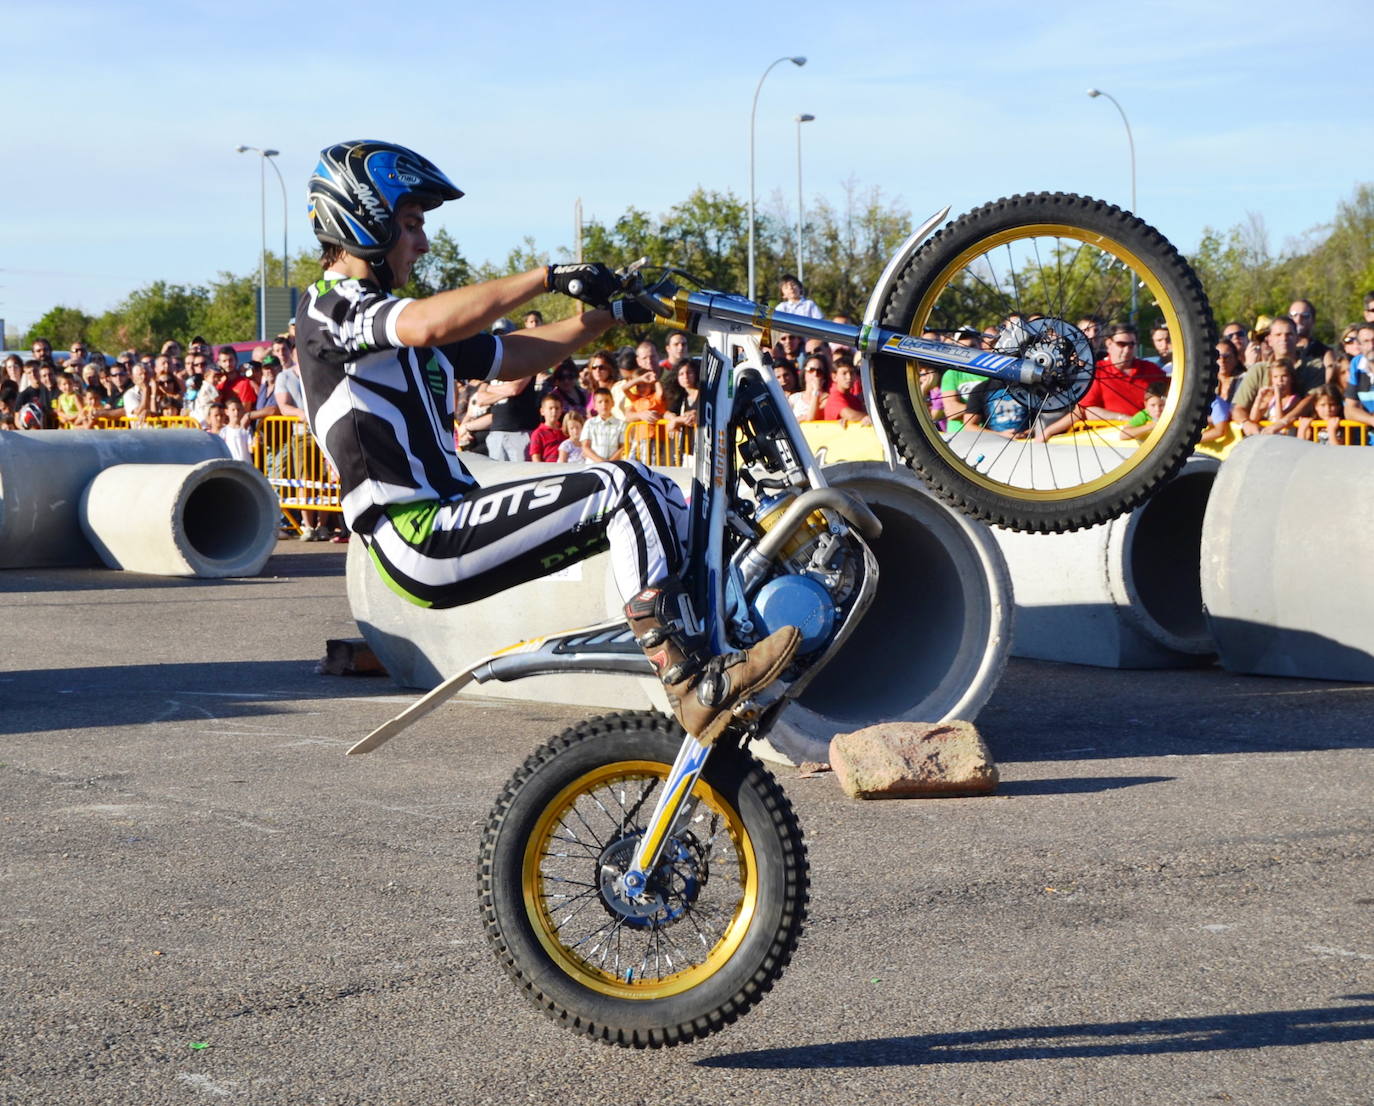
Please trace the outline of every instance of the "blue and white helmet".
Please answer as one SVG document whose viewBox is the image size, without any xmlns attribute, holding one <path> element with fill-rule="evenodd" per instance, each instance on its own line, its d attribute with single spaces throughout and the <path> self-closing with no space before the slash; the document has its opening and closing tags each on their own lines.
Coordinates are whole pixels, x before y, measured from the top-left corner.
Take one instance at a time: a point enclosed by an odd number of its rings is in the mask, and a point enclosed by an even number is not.
<svg viewBox="0 0 1374 1106">
<path fill-rule="evenodd" d="M 395 210 L 403 200 L 417 200 L 426 211 L 464 195 L 433 163 L 413 151 L 395 144 L 371 140 L 340 142 L 324 150 L 309 183 L 309 214 L 314 232 L 320 241 L 342 247 L 347 253 L 371 262 L 381 262 L 396 238 Z"/>
</svg>

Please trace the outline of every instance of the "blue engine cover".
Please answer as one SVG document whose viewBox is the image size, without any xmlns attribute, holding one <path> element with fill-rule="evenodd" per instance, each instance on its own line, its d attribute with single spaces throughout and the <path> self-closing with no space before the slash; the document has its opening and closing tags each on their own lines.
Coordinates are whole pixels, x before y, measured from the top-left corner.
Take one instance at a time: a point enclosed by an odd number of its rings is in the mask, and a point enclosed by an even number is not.
<svg viewBox="0 0 1374 1106">
<path fill-rule="evenodd" d="M 803 636 L 797 652 L 807 653 L 819 648 L 829 639 L 834 627 L 836 614 L 828 592 L 820 583 L 809 577 L 797 575 L 783 575 L 769 581 L 757 592 L 753 605 L 753 617 L 766 635 L 788 625 L 795 625 Z"/>
</svg>

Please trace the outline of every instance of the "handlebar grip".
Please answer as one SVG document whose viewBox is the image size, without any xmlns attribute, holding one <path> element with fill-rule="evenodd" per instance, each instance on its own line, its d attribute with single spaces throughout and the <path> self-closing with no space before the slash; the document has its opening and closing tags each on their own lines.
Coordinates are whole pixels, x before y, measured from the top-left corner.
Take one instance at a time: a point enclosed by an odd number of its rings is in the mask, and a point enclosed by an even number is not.
<svg viewBox="0 0 1374 1106">
<path fill-rule="evenodd" d="M 584 285 L 583 281 L 577 278 L 575 278 L 569 281 L 568 288 L 568 294 L 575 298 L 580 297 L 583 291 Z"/>
</svg>

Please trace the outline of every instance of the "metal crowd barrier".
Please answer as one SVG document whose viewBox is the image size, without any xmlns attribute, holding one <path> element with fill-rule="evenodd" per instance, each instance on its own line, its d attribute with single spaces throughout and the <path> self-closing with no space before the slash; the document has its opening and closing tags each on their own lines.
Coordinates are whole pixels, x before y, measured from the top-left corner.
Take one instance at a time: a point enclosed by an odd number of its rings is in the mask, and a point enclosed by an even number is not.
<svg viewBox="0 0 1374 1106">
<path fill-rule="evenodd" d="M 694 436 L 683 427 L 670 432 L 665 422 L 649 423 L 643 421 L 627 423 L 622 441 L 623 459 L 636 460 L 648 465 L 675 466 L 683 464 L 684 457 L 690 456 L 693 451 Z"/>
<path fill-rule="evenodd" d="M 294 417 L 270 416 L 258 422 L 260 429 L 253 442 L 253 463 L 264 475 L 277 494 L 283 513 L 298 526 L 297 512 L 304 510 L 342 513 L 338 476 L 330 467 L 304 422 Z"/>
</svg>

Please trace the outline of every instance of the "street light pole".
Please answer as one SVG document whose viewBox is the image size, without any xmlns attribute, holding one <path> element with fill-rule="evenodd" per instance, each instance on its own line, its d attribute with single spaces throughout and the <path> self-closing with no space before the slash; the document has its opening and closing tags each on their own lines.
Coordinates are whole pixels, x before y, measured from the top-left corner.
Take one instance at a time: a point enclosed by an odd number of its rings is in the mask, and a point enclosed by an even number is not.
<svg viewBox="0 0 1374 1106">
<path fill-rule="evenodd" d="M 803 202 L 801 138 L 801 125 L 806 122 L 815 121 L 815 116 L 808 113 L 801 113 L 794 118 L 797 125 L 797 175 L 798 197 L 797 232 L 797 246 L 796 250 L 797 272 L 798 281 L 804 285 L 803 256 Z"/>
<path fill-rule="evenodd" d="M 765 70 L 758 82 L 753 98 L 750 123 L 750 162 L 749 185 L 748 226 L 748 274 L 749 296 L 751 300 L 755 299 L 755 125 L 758 98 L 764 81 L 773 68 L 785 61 L 790 61 L 798 67 L 805 65 L 807 59 L 803 56 L 785 56 L 775 60 Z"/>
<path fill-rule="evenodd" d="M 1132 132 L 1126 113 L 1116 98 L 1109 93 L 1095 88 L 1087 90 L 1087 94 L 1090 98 L 1105 97 L 1115 106 L 1122 120 L 1127 135 L 1131 170 L 1131 211 L 1134 215 L 1137 210 L 1136 177 L 1136 158 Z M 1133 280 L 1131 291 L 1131 325 L 1136 323 L 1138 299 L 1137 281 Z"/>
<path fill-rule="evenodd" d="M 259 340 L 266 340 L 266 270 L 265 265 L 266 243 L 265 190 L 265 170 L 269 160 L 278 156 L 279 151 L 272 149 L 263 149 L 246 145 L 241 145 L 236 148 L 237 153 L 255 152 L 260 155 L 260 203 L 261 225 Z M 283 177 L 275 162 L 271 162 L 274 171 L 278 177 L 282 192 L 283 208 L 283 287 L 289 287 L 287 243 L 287 197 Z"/>
</svg>

